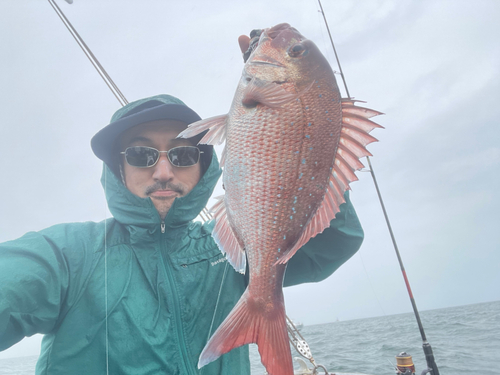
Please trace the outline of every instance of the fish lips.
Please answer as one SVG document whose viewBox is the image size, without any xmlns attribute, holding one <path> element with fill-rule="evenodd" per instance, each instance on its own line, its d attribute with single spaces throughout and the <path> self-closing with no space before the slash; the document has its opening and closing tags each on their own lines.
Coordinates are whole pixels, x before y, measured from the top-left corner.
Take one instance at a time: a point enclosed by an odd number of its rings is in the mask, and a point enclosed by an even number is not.
<svg viewBox="0 0 500 375">
<path fill-rule="evenodd" d="M 294 42 L 299 43 L 306 39 L 298 30 L 292 27 L 286 23 L 282 23 L 272 27 L 264 30 L 261 35 L 259 43 L 260 44 L 264 43 L 270 40 L 271 46 L 277 49 L 286 49 L 290 44 Z"/>
</svg>

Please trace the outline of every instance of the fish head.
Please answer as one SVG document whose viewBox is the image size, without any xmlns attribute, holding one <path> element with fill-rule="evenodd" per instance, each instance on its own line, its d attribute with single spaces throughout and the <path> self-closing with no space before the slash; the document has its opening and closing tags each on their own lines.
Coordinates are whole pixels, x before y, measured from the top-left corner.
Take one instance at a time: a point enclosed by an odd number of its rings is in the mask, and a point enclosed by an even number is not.
<svg viewBox="0 0 500 375">
<path fill-rule="evenodd" d="M 262 31 L 258 44 L 245 64 L 244 73 L 244 77 L 248 81 L 254 78 L 261 81 L 281 83 L 289 82 L 294 84 L 297 89 L 300 90 L 310 85 L 315 76 L 324 74 L 325 70 L 331 72 L 331 67 L 317 47 L 313 42 L 305 37 L 296 29 L 286 23 L 282 23 Z"/>
</svg>

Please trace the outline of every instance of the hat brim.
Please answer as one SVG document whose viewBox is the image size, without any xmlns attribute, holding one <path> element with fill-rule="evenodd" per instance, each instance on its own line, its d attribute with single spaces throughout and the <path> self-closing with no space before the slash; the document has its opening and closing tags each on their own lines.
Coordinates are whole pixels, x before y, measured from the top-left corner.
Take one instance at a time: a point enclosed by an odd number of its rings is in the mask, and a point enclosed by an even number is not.
<svg viewBox="0 0 500 375">
<path fill-rule="evenodd" d="M 176 120 L 184 122 L 188 125 L 201 119 L 199 115 L 188 107 L 184 105 L 174 104 L 162 104 L 122 118 L 117 121 L 111 123 L 99 131 L 91 140 L 91 146 L 95 155 L 109 166 L 112 167 L 115 159 L 115 143 L 119 136 L 125 131 L 135 126 L 140 124 L 158 120 Z"/>
</svg>

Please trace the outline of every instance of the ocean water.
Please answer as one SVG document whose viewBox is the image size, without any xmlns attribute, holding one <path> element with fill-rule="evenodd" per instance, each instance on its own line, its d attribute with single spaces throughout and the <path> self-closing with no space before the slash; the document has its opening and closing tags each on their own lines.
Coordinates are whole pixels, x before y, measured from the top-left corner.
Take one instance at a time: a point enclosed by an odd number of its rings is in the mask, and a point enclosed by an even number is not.
<svg viewBox="0 0 500 375">
<path fill-rule="evenodd" d="M 308 343 L 317 364 L 322 364 L 330 372 L 346 372 L 378 375 L 394 373 L 395 356 L 404 351 L 412 355 L 417 375 L 427 368 L 422 348 L 422 342 L 414 314 L 404 314 L 331 323 L 304 327 L 301 332 Z M 419 312 L 428 342 L 432 347 L 436 363 L 441 375 L 500 374 L 500 301 Z M 252 375 L 261 375 L 265 373 L 255 345 L 251 349 Z M 291 357 L 300 357 L 293 348 Z"/>
<path fill-rule="evenodd" d="M 395 356 L 404 350 L 413 356 L 417 375 L 426 368 L 421 339 L 414 315 L 410 313 L 405 314 L 338 322 L 304 327 L 301 332 L 306 340 L 317 363 L 323 365 L 330 372 L 354 372 L 373 375 L 394 374 Z M 456 375 L 485 374 L 500 375 L 500 301 L 426 311 L 420 313 L 428 341 L 432 346 L 436 362 L 441 375 Z M 17 358 L 0 359 L 0 375 L 33 375 L 37 356 Z M 266 371 L 260 363 L 260 358 L 255 345 L 251 345 L 252 375 L 263 375 Z M 300 357 L 293 348 L 292 357 Z"/>
</svg>

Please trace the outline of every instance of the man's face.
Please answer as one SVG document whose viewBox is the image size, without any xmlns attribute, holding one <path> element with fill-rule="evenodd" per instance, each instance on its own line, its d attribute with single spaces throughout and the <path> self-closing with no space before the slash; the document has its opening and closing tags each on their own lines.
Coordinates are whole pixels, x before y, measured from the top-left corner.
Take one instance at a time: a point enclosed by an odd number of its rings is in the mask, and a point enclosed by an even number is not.
<svg viewBox="0 0 500 375">
<path fill-rule="evenodd" d="M 176 197 L 184 196 L 190 192 L 198 182 L 201 176 L 200 162 L 190 167 L 176 167 L 171 164 L 166 153 L 161 153 L 158 161 L 153 167 L 141 168 L 130 166 L 123 157 L 122 162 L 124 182 L 129 191 L 142 198 L 150 197 L 161 218 L 164 219 Z M 166 151 L 179 146 L 190 146 L 194 145 L 187 139 L 175 139 L 179 133 L 186 128 L 186 124 L 182 122 L 173 120 L 159 120 L 138 125 L 124 132 L 119 140 L 120 152 L 131 146 L 146 146 L 154 148 L 160 151 Z"/>
</svg>

